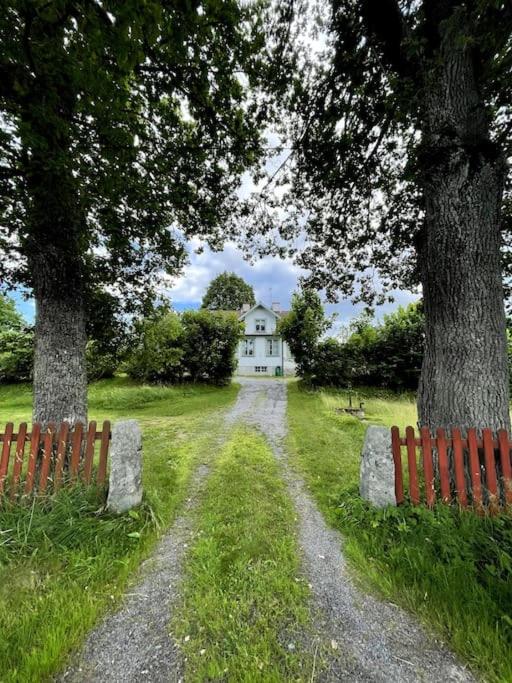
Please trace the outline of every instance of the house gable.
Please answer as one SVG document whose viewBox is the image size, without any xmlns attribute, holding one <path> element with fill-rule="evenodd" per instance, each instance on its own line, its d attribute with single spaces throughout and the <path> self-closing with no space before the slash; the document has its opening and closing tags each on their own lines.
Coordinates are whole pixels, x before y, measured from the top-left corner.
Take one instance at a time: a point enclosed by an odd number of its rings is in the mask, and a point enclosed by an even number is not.
<svg viewBox="0 0 512 683">
<path fill-rule="evenodd" d="M 276 334 L 277 324 L 280 317 L 278 313 L 263 304 L 259 303 L 239 316 L 239 319 L 245 323 L 245 335 L 268 335 Z"/>
</svg>

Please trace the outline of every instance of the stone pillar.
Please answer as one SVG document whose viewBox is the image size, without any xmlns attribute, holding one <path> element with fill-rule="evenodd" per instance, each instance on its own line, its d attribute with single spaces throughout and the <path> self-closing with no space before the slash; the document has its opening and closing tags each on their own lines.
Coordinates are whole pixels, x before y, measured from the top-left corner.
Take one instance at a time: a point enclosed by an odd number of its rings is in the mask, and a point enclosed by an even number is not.
<svg viewBox="0 0 512 683">
<path fill-rule="evenodd" d="M 128 420 L 115 423 L 112 430 L 112 437 L 110 451 L 110 468 L 109 489 L 107 503 L 107 507 L 110 511 L 120 514 L 140 504 L 142 499 L 142 436 L 137 420 Z"/>
<path fill-rule="evenodd" d="M 394 482 L 394 464 L 391 445 L 391 433 L 390 428 L 372 425 L 367 428 L 363 447 L 360 474 L 360 496 L 377 507 L 384 507 L 388 505 L 396 505 Z"/>
</svg>

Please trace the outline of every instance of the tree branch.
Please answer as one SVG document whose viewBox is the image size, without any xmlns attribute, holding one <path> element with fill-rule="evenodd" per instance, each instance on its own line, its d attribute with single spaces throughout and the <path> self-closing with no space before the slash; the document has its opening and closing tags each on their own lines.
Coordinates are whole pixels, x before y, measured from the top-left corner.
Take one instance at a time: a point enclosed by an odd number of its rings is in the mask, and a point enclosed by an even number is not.
<svg viewBox="0 0 512 683">
<path fill-rule="evenodd" d="M 411 59 L 405 54 L 403 44 L 409 33 L 408 27 L 397 0 L 362 0 L 362 16 L 369 38 L 379 49 L 382 54 L 387 65 L 398 74 L 402 76 L 411 76 L 414 72 L 414 66 Z"/>
</svg>

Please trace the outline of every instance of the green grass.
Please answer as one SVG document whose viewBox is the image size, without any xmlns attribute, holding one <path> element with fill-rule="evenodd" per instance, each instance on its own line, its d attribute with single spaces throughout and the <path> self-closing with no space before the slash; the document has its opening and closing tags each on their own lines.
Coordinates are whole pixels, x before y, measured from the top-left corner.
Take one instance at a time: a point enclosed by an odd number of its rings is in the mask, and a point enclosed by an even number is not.
<svg viewBox="0 0 512 683">
<path fill-rule="evenodd" d="M 310 661 L 293 648 L 304 634 L 308 621 L 308 589 L 299 576 L 299 559 L 294 532 L 294 511 L 278 472 L 277 464 L 264 440 L 250 431 L 237 430 L 223 449 L 208 483 L 203 503 L 198 511 L 198 535 L 187 563 L 183 602 L 173 625 L 173 632 L 177 633 L 186 656 L 186 681 L 220 680 L 237 682 L 262 681 L 309 680 Z"/>
<path fill-rule="evenodd" d="M 160 387 L 141 386 L 125 378 L 100 381 L 90 387 L 90 417 L 96 419 L 137 418 L 142 426 L 144 441 L 144 503 L 137 511 L 117 517 L 101 511 L 102 502 L 97 491 L 80 487 L 63 491 L 54 498 L 31 506 L 11 506 L 6 502 L 0 509 L 0 679 L 3 683 L 43 681 L 60 668 L 68 652 L 77 646 L 100 615 L 121 596 L 134 569 L 151 548 L 162 529 L 169 525 L 183 501 L 191 473 L 221 427 L 217 411 L 226 407 L 236 398 L 237 387 L 232 386 L 220 389 L 200 386 Z M 0 420 L 30 420 L 31 392 L 24 386 L 9 386 L 0 388 Z"/>
<path fill-rule="evenodd" d="M 293 461 L 303 474 L 312 492 L 328 521 L 342 532 L 346 540 L 344 548 L 360 580 L 394 601 L 417 613 L 423 621 L 438 631 L 469 664 L 484 673 L 489 681 L 512 681 L 512 517 L 484 518 L 440 504 L 433 511 L 406 506 L 378 511 L 372 508 L 359 498 L 358 491 L 360 457 L 365 425 L 355 418 L 337 414 L 333 408 L 347 405 L 347 393 L 302 391 L 296 383 L 289 386 L 290 451 Z M 377 424 L 405 426 L 416 423 L 415 405 L 412 396 L 386 395 L 363 391 L 368 421 Z"/>
</svg>

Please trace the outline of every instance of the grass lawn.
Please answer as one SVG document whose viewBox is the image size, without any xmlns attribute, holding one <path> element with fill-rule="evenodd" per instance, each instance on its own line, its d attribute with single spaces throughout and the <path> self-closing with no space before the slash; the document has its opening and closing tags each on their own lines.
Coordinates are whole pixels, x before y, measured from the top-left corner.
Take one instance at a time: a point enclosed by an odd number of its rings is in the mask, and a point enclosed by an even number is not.
<svg viewBox="0 0 512 683">
<path fill-rule="evenodd" d="M 358 497 L 359 462 L 365 426 L 355 418 L 335 413 L 334 408 L 348 404 L 347 394 L 326 391 L 314 392 L 303 391 L 297 384 L 290 384 L 288 413 L 290 426 L 289 447 L 292 460 L 305 477 L 309 487 L 330 524 L 342 532 L 346 540 L 344 548 L 361 580 L 385 596 L 415 612 L 427 623 L 435 628 L 465 660 L 492 681 L 512 681 L 512 517 L 504 515 L 493 519 L 480 517 L 439 504 L 433 511 L 407 506 L 380 511 L 371 508 Z M 362 394 L 369 423 L 404 426 L 416 423 L 415 405 L 412 396 L 391 396 L 369 391 Z"/>
<path fill-rule="evenodd" d="M 170 524 L 183 500 L 191 472 L 221 426 L 217 413 L 234 401 L 238 390 L 236 385 L 220 389 L 197 386 L 169 387 L 141 386 L 125 378 L 100 381 L 90 387 L 90 419 L 137 418 L 144 433 L 144 503 L 138 511 L 117 517 L 101 512 L 97 491 L 78 488 L 60 493 L 47 506 L 11 507 L 6 502 L 0 509 L 0 679 L 1 683 L 43 681 L 61 667 L 68 652 L 77 646 L 101 613 L 123 593 L 130 573 L 149 551 L 161 530 Z M 32 392 L 25 386 L 0 387 L 0 422 L 30 420 Z"/>
<path fill-rule="evenodd" d="M 308 588 L 299 576 L 299 556 L 294 532 L 295 524 L 293 507 L 280 477 L 277 463 L 263 438 L 251 431 L 238 429 L 224 446 L 207 485 L 204 499 L 197 513 L 198 533 L 188 561 L 182 607 L 177 609 L 173 632 L 178 635 L 186 656 L 185 680 L 198 682 L 216 680 L 239 682 L 310 680 L 312 663 L 298 645 L 308 623 Z"/>
</svg>

